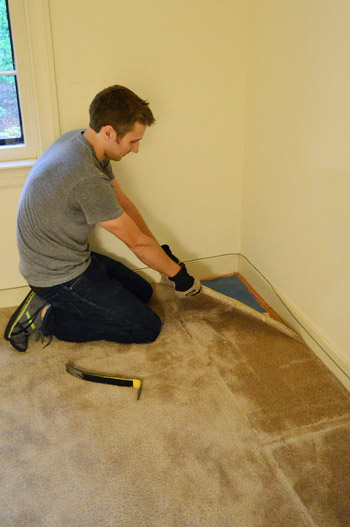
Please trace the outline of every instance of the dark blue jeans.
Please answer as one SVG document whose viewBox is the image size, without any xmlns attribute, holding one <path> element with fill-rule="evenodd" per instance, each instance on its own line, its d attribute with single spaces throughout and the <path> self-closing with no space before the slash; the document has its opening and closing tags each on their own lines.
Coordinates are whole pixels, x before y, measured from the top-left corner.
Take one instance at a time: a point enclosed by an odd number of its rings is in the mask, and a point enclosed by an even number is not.
<svg viewBox="0 0 350 527">
<path fill-rule="evenodd" d="M 161 322 L 158 316 L 147 304 L 152 295 L 152 287 L 148 282 L 122 264 L 106 256 L 92 252 L 90 265 L 80 276 L 63 284 L 43 289 L 37 292 L 39 296 L 51 305 L 44 317 L 42 331 L 44 335 L 53 335 L 61 340 L 73 342 L 83 342 L 95 340 L 104 340 L 122 343 L 145 343 L 154 341 L 159 335 L 161 327 Z"/>
</svg>

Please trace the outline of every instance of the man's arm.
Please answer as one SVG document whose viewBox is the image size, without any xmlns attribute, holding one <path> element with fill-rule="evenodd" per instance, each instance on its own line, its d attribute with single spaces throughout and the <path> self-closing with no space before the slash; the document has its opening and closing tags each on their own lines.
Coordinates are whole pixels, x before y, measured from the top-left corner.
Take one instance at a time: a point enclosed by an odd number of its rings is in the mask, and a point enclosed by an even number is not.
<svg viewBox="0 0 350 527">
<path fill-rule="evenodd" d="M 102 222 L 99 225 L 110 232 L 127 245 L 130 250 L 146 265 L 159 272 L 164 274 L 169 277 L 175 276 L 181 269 L 180 265 L 173 261 L 164 251 L 153 237 L 143 233 L 133 219 L 125 212 L 121 216 L 115 219 Z"/>
<path fill-rule="evenodd" d="M 135 223 L 141 232 L 146 235 L 156 240 L 152 233 L 149 229 L 137 208 L 133 203 L 126 195 L 122 190 L 119 185 L 114 178 L 111 182 L 114 188 L 118 202 L 124 211 Z"/>
<path fill-rule="evenodd" d="M 175 292 L 177 296 L 184 298 L 198 294 L 201 290 L 201 285 L 199 280 L 189 275 L 185 265 L 177 260 L 171 252 L 168 246 L 160 246 L 147 226 L 138 210 L 128 197 L 124 194 L 117 182 L 113 178 L 112 183 L 115 190 L 116 196 L 124 212 L 119 218 L 105 222 L 100 223 L 101 226 L 113 234 L 127 245 L 134 254 L 146 265 L 159 272 L 167 276 L 175 285 Z"/>
</svg>

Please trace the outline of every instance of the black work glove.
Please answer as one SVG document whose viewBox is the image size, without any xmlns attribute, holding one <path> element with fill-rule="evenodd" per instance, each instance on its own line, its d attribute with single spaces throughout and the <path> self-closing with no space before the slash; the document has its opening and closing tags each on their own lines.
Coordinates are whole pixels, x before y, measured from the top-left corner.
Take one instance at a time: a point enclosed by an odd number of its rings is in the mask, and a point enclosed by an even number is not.
<svg viewBox="0 0 350 527">
<path fill-rule="evenodd" d="M 199 280 L 189 275 L 187 271 L 186 266 L 182 263 L 180 263 L 181 269 L 174 277 L 169 277 L 169 280 L 175 283 L 175 293 L 178 297 L 183 298 L 199 294 L 201 291 L 201 284 Z"/>
<path fill-rule="evenodd" d="M 170 259 L 172 259 L 175 263 L 179 264 L 181 263 L 178 259 L 171 251 L 169 246 L 165 244 L 161 246 L 164 251 Z"/>
</svg>

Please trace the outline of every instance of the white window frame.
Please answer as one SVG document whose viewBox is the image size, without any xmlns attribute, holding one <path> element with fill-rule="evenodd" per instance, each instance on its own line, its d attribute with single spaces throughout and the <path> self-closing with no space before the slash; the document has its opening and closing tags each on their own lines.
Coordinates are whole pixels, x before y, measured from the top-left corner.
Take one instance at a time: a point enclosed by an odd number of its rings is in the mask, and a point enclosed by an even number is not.
<svg viewBox="0 0 350 527">
<path fill-rule="evenodd" d="M 12 37 L 16 63 L 18 84 L 25 140 L 25 145 L 8 145 L 0 146 L 0 177 L 9 177 L 8 170 L 12 168 L 22 170 L 33 165 L 36 160 L 60 134 L 52 42 L 49 6 L 49 0 L 8 0 Z"/>
</svg>

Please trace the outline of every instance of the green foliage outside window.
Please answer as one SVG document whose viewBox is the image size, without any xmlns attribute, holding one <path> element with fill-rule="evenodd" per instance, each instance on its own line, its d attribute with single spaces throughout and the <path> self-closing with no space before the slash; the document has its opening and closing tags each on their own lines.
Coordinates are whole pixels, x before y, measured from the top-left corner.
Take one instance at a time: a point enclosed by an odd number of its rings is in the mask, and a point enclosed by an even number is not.
<svg viewBox="0 0 350 527">
<path fill-rule="evenodd" d="M 15 70 L 15 66 L 12 47 L 8 18 L 7 5 L 6 0 L 0 0 L 0 72 L 3 72 L 0 76 L 0 138 L 1 144 L 5 144 L 21 142 L 22 131 L 18 100 L 17 84 L 15 75 L 4 74 L 4 72 L 9 72 Z"/>
</svg>

